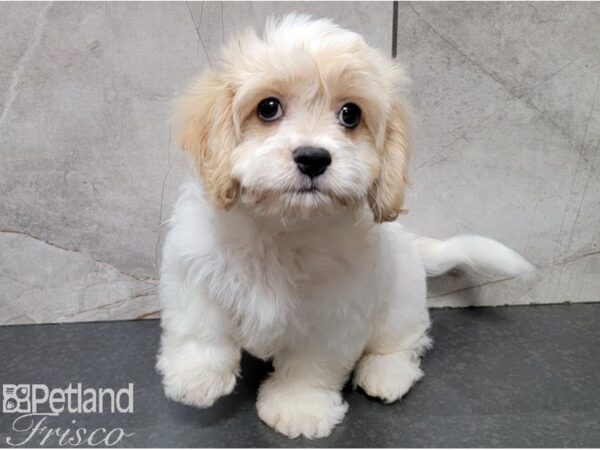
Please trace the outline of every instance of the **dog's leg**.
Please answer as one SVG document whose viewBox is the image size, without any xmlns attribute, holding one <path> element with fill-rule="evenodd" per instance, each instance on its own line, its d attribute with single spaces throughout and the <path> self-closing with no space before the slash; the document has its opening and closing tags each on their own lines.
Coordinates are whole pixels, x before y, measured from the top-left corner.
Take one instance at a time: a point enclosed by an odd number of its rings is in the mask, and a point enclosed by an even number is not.
<svg viewBox="0 0 600 450">
<path fill-rule="evenodd" d="M 197 289 L 186 288 L 168 280 L 164 275 L 161 281 L 161 298 L 163 305 L 161 316 L 161 324 L 163 331 L 161 338 L 161 346 L 156 367 L 163 377 L 163 384 L 166 396 L 178 402 L 199 407 L 209 407 L 220 397 L 228 394 L 233 390 L 239 369 L 241 350 L 232 337 L 231 326 L 229 318 L 218 304 L 210 300 L 205 293 Z"/>
<path fill-rule="evenodd" d="M 413 333 L 397 340 L 394 350 L 390 350 L 386 353 L 384 348 L 377 346 L 375 342 L 371 343 L 357 365 L 354 377 L 354 385 L 359 386 L 370 396 L 379 398 L 388 403 L 400 400 L 423 375 L 420 365 L 420 357 L 422 353 L 428 346 L 430 342 L 426 334 L 426 326 L 416 328 Z"/>
<path fill-rule="evenodd" d="M 275 371 L 269 379 L 262 384 L 258 397 L 257 406 L 259 417 L 277 431 L 291 438 L 302 436 L 309 438 L 316 438 L 328 436 L 336 424 L 341 422 L 348 408 L 347 404 L 342 398 L 341 389 L 361 351 L 362 345 L 353 350 L 343 343 L 337 346 L 330 343 L 315 339 L 315 341 L 298 343 L 293 350 L 288 349 L 276 355 L 274 359 Z"/>
<path fill-rule="evenodd" d="M 420 365 L 420 357 L 430 344 L 427 332 L 430 323 L 426 302 L 426 292 L 425 275 L 417 259 L 408 252 L 404 252 L 393 265 L 401 269 L 393 277 L 383 302 L 378 310 L 372 333 L 364 352 L 357 365 L 354 376 L 354 385 L 359 386 L 370 396 L 379 398 L 388 403 L 400 400 L 423 375 Z"/>
</svg>

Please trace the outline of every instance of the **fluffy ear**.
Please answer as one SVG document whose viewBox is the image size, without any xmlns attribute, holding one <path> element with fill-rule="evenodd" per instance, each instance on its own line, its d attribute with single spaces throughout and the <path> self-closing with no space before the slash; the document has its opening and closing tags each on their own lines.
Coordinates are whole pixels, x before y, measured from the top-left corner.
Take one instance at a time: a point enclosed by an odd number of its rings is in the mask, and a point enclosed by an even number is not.
<svg viewBox="0 0 600 450">
<path fill-rule="evenodd" d="M 386 124 L 385 136 L 381 156 L 381 170 L 369 193 L 368 201 L 374 216 L 374 220 L 378 223 L 395 220 L 399 214 L 405 212 L 402 208 L 404 199 L 404 189 L 407 182 L 406 175 L 410 150 L 410 146 L 407 122 L 407 113 L 400 104 L 394 104 L 392 108 Z"/>
<path fill-rule="evenodd" d="M 231 208 L 237 199 L 239 184 L 231 177 L 231 154 L 237 142 L 232 113 L 232 107 L 234 91 L 218 74 L 209 73 L 193 85 L 189 92 L 179 99 L 176 106 L 176 114 L 175 118 L 180 127 L 178 141 L 182 148 L 192 154 L 197 172 L 202 182 L 205 191 L 209 196 L 216 207 L 227 210 Z"/>
</svg>

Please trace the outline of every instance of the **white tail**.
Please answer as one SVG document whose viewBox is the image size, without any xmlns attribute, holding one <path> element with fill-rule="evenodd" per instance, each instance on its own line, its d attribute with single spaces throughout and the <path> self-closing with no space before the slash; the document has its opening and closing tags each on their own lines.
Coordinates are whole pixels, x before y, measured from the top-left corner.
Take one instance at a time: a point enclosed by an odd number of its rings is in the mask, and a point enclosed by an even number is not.
<svg viewBox="0 0 600 450">
<path fill-rule="evenodd" d="M 459 235 L 446 240 L 440 240 L 421 237 L 416 239 L 415 243 L 426 270 L 428 276 L 438 276 L 458 266 L 467 266 L 477 271 L 500 274 L 506 276 L 514 276 L 533 271 L 534 267 L 516 252 L 500 243 L 491 239 L 474 235 Z"/>
</svg>

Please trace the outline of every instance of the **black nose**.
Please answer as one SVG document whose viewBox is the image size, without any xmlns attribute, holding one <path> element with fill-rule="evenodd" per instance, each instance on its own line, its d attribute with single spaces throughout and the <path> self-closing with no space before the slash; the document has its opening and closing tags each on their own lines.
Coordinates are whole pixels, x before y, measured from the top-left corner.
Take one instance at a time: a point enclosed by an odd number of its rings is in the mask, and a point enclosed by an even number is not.
<svg viewBox="0 0 600 450">
<path fill-rule="evenodd" d="M 330 153 L 326 149 L 307 146 L 301 147 L 294 150 L 293 157 L 300 171 L 312 178 L 316 177 L 322 174 L 331 163 L 332 159 Z"/>
</svg>

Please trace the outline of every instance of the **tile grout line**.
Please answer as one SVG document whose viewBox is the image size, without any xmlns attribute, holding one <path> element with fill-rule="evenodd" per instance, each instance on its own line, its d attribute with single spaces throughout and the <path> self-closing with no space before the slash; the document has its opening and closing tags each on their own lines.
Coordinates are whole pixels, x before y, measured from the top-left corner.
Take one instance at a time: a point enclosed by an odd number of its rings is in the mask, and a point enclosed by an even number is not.
<svg viewBox="0 0 600 450">
<path fill-rule="evenodd" d="M 392 59 L 395 59 L 397 55 L 397 43 L 398 13 L 399 7 L 398 0 L 393 0 L 392 27 L 392 40 L 391 55 Z"/>
</svg>

